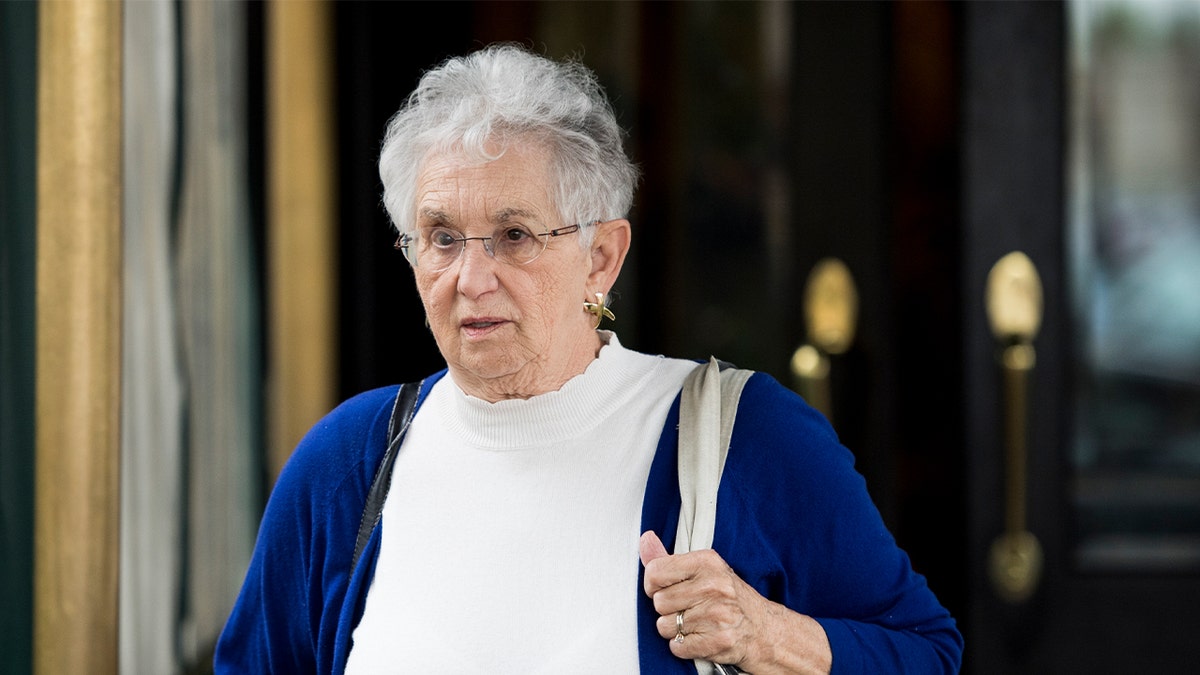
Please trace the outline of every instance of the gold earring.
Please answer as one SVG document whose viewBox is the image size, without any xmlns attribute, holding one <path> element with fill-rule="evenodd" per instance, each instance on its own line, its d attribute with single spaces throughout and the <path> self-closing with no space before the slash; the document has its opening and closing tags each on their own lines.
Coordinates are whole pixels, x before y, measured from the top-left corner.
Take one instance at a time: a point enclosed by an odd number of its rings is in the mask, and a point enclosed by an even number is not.
<svg viewBox="0 0 1200 675">
<path fill-rule="evenodd" d="M 605 306 L 605 294 L 597 292 L 595 295 L 597 302 L 584 301 L 583 305 L 586 311 L 596 317 L 594 328 L 598 328 L 604 318 L 608 318 L 611 321 L 615 321 L 615 316 L 612 311 Z"/>
</svg>

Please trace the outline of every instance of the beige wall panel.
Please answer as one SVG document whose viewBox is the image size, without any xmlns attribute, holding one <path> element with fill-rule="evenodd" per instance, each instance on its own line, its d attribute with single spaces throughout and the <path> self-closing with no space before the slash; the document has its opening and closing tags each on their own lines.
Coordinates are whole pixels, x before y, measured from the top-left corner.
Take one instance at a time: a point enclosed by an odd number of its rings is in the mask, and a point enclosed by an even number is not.
<svg viewBox="0 0 1200 675">
<path fill-rule="evenodd" d="M 100 674 L 117 672 L 119 470 L 121 203 L 121 3 L 109 0 L 78 0 L 42 3 L 39 10 L 37 344 L 37 458 L 35 512 L 35 575 L 34 666 L 38 674 L 79 673 Z"/>
<path fill-rule="evenodd" d="M 269 3 L 267 20 L 268 78 L 268 229 L 270 314 L 268 408 L 270 415 L 269 439 L 272 475 L 276 475 L 307 429 L 333 407 L 335 386 L 335 240 L 333 229 L 335 210 L 332 86 L 332 44 L 331 7 L 324 1 Z"/>
</svg>

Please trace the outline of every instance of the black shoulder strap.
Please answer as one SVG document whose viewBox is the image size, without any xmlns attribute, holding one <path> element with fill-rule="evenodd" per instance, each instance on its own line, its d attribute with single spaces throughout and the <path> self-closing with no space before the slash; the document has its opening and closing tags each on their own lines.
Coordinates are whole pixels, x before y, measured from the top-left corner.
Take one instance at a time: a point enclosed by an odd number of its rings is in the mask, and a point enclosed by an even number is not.
<svg viewBox="0 0 1200 675">
<path fill-rule="evenodd" d="M 399 447 L 415 412 L 421 382 L 401 384 L 388 426 L 388 446 L 376 471 L 367 495 L 357 534 L 355 548 L 350 568 L 351 572 L 356 568 L 359 559 L 374 529 L 381 517 L 381 512 L 389 490 L 393 465 Z"/>
</svg>

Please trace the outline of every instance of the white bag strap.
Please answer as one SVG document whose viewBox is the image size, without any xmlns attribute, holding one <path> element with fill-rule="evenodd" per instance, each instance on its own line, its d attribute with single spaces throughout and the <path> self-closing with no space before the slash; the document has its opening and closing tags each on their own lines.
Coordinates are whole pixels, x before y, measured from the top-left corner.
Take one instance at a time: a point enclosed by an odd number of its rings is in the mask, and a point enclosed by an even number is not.
<svg viewBox="0 0 1200 675">
<path fill-rule="evenodd" d="M 675 554 L 711 548 L 715 528 L 717 493 L 728 450 L 741 392 L 752 371 L 727 367 L 723 369 L 714 357 L 708 363 L 699 365 L 685 380 L 681 393 L 678 458 L 679 485 L 682 503 L 674 548 Z M 738 671 L 727 667 L 696 659 L 697 670 L 702 675 Z"/>
</svg>

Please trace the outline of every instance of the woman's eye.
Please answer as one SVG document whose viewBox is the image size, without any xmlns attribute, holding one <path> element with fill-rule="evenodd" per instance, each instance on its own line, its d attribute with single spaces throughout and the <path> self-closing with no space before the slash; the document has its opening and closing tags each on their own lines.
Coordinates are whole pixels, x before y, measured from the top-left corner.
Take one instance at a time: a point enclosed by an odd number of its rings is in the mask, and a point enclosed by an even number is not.
<svg viewBox="0 0 1200 675">
<path fill-rule="evenodd" d="M 429 236 L 430 241 L 434 247 L 447 247 L 451 246 L 455 243 L 456 238 L 449 230 L 439 229 L 433 231 Z"/>
<path fill-rule="evenodd" d="M 520 243 L 533 236 L 527 230 L 517 227 L 511 227 L 504 230 L 501 235 L 502 241 L 513 243 Z"/>
</svg>

